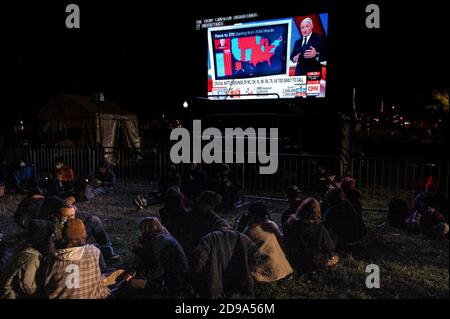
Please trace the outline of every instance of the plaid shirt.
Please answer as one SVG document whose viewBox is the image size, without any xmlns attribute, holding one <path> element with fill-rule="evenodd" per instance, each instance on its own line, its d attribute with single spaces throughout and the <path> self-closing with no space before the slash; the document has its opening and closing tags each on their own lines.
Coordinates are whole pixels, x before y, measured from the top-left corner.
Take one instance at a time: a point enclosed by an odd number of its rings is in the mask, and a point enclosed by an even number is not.
<svg viewBox="0 0 450 319">
<path fill-rule="evenodd" d="M 48 298 L 53 299 L 103 299 L 108 297 L 111 293 L 109 289 L 101 285 L 101 274 L 99 264 L 99 257 L 100 253 L 99 249 L 92 245 L 86 245 L 84 246 L 57 250 L 54 256 L 48 264 L 45 279 L 45 288 Z M 79 272 L 75 271 L 79 268 Z"/>
</svg>

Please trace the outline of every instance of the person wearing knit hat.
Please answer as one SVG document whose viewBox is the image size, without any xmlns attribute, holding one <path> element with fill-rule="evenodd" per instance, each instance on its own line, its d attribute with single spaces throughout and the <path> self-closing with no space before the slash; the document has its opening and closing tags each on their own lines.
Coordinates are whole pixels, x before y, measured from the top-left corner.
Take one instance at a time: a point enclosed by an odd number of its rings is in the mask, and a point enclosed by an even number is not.
<svg viewBox="0 0 450 319">
<path fill-rule="evenodd" d="M 100 247 L 104 259 L 109 265 L 119 261 L 120 257 L 114 250 L 110 239 L 101 220 L 98 216 L 92 215 L 94 216 L 89 216 L 83 220 L 85 231 L 85 239 L 93 238 Z M 60 208 L 58 213 L 53 219 L 56 229 L 55 233 L 57 241 L 64 238 L 63 229 L 68 221 L 76 219 L 76 207 L 72 205 L 65 205 Z"/>
<path fill-rule="evenodd" d="M 64 225 L 62 233 L 64 241 L 64 245 L 57 249 L 52 257 L 48 262 L 47 268 L 45 272 L 44 283 L 45 286 L 44 291 L 47 298 L 52 299 L 104 299 L 110 296 L 111 291 L 102 284 L 102 279 L 100 265 L 101 252 L 96 246 L 85 243 L 86 235 L 86 228 L 82 220 L 75 218 L 67 220 Z"/>
<path fill-rule="evenodd" d="M 86 239 L 86 229 L 84 224 L 82 220 L 80 219 L 74 218 L 76 219 L 69 219 L 64 225 L 62 233 L 63 237 L 68 243 L 79 242 L 84 242 Z"/>
</svg>

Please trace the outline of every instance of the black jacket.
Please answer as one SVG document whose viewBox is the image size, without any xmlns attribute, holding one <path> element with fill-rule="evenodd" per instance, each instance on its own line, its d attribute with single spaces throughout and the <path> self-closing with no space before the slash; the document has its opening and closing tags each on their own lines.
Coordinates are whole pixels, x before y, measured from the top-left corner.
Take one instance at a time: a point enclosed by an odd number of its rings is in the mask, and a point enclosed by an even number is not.
<svg viewBox="0 0 450 319">
<path fill-rule="evenodd" d="M 252 272 L 259 261 L 260 255 L 259 250 L 252 240 L 245 235 L 236 231 L 229 230 L 213 232 L 203 237 L 200 243 L 194 252 L 190 267 L 194 286 L 201 297 L 212 298 L 225 294 L 237 293 L 248 294 L 253 294 L 254 283 Z"/>
<path fill-rule="evenodd" d="M 333 257 L 335 248 L 334 243 L 325 227 L 319 223 L 294 219 L 295 218 L 290 218 L 287 223 L 284 235 L 289 260 L 293 268 L 300 272 L 309 272 L 324 267 L 327 260 Z"/>
<path fill-rule="evenodd" d="M 21 201 L 18 206 L 14 213 L 14 219 L 17 224 L 21 227 L 27 229 L 32 219 L 45 219 L 48 217 L 42 217 L 41 214 L 42 207 L 44 203 L 44 199 L 37 199 L 39 200 L 33 199 L 30 195 Z"/>
<path fill-rule="evenodd" d="M 294 56 L 300 53 L 300 55 L 297 63 L 295 75 L 305 75 L 309 72 L 321 72 L 321 66 L 320 62 L 326 61 L 326 52 L 325 41 L 318 34 L 312 33 L 307 43 L 306 48 L 302 46 L 303 40 L 303 36 L 295 42 L 293 51 L 292 52 L 290 58 L 293 62 Z M 305 50 L 310 49 L 310 46 L 314 47 L 319 54 L 319 56 L 315 58 L 305 58 L 303 54 L 304 54 Z"/>
<path fill-rule="evenodd" d="M 347 200 L 349 200 L 353 207 L 356 211 L 357 213 L 362 214 L 362 207 L 361 198 L 362 196 L 360 191 L 356 189 L 355 189 L 345 192 L 345 196 Z"/>
<path fill-rule="evenodd" d="M 224 219 L 208 208 L 197 205 L 192 209 L 189 217 L 191 221 L 186 225 L 188 225 L 185 240 L 187 247 L 185 247 L 189 256 L 192 251 L 198 244 L 202 238 L 204 236 L 211 232 L 220 230 L 221 228 L 226 227 L 231 228 L 230 224 Z"/>
<path fill-rule="evenodd" d="M 366 233 L 366 227 L 362 218 L 361 214 L 356 211 L 348 200 L 343 200 L 338 204 L 327 209 L 325 216 L 324 224 L 332 235 L 336 242 L 343 244 L 361 239 Z"/>
<path fill-rule="evenodd" d="M 182 287 L 185 279 L 188 265 L 186 256 L 183 249 L 175 238 L 168 234 L 160 234 L 155 236 L 147 237 L 141 239 L 141 247 L 135 249 L 135 254 L 138 256 L 141 270 L 146 274 L 149 282 L 148 285 L 158 285 L 162 282 L 164 282 L 166 288 L 171 292 L 175 292 Z"/>
<path fill-rule="evenodd" d="M 186 239 L 186 229 L 188 224 L 190 223 L 189 218 L 189 213 L 186 209 L 182 208 L 174 208 L 165 206 L 159 210 L 160 219 L 162 224 L 163 224 L 173 237 L 175 237 L 180 244 L 184 247 Z"/>
<path fill-rule="evenodd" d="M 99 180 L 103 182 L 102 186 L 107 187 L 115 187 L 116 183 L 116 177 L 114 172 L 109 168 L 105 173 L 102 173 L 99 169 L 97 172 L 95 176 L 96 179 Z"/>
</svg>

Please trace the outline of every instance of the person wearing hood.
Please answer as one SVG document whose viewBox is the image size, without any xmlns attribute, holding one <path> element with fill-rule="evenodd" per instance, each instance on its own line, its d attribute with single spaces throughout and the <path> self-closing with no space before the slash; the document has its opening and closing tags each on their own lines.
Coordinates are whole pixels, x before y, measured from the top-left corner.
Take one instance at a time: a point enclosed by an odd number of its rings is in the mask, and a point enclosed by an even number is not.
<svg viewBox="0 0 450 319">
<path fill-rule="evenodd" d="M 54 249 L 53 237 L 54 233 L 54 226 L 51 222 L 43 220 L 32 220 L 29 225 L 29 237 L 17 250 L 13 256 L 10 264 L 6 268 L 6 270 L 2 277 L 1 284 L 2 289 L 1 294 L 1 298 L 8 299 L 14 299 L 37 298 L 42 297 L 40 289 L 43 277 L 41 277 L 44 261 Z"/>
<path fill-rule="evenodd" d="M 44 280 L 46 296 L 50 299 L 103 299 L 107 298 L 111 295 L 111 291 L 102 282 L 101 269 L 100 271 L 99 260 L 101 253 L 99 249 L 93 245 L 86 244 L 86 229 L 82 220 L 74 218 L 67 221 L 64 225 L 62 232 L 63 240 L 63 244 L 58 248 L 50 259 L 46 269 Z"/>
</svg>

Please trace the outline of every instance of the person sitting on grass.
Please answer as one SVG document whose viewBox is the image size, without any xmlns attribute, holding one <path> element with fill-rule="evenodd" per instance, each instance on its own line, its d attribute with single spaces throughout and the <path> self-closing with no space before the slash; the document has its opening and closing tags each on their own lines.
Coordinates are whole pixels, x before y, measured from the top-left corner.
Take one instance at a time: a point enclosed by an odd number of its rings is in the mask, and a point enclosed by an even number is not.
<svg viewBox="0 0 450 319">
<path fill-rule="evenodd" d="M 223 218 L 216 214 L 215 209 L 221 204 L 222 196 L 212 191 L 204 191 L 196 200 L 190 215 L 191 219 L 187 222 L 186 226 L 187 230 L 186 229 L 185 251 L 189 257 L 193 248 L 198 244 L 202 237 L 211 232 L 225 227 L 231 228 L 230 224 Z"/>
<path fill-rule="evenodd" d="M 260 259 L 260 254 L 258 248 L 252 240 L 245 235 L 237 231 L 232 230 L 229 226 L 223 226 L 217 231 L 212 232 L 203 237 L 194 251 L 190 263 L 189 273 L 192 285 L 195 289 L 196 293 L 202 298 L 216 298 L 222 296 L 229 296 L 235 293 L 250 295 L 254 293 L 254 281 L 252 273 L 255 271 Z"/>
<path fill-rule="evenodd" d="M 65 199 L 59 198 L 58 188 L 57 184 L 52 180 L 48 180 L 44 189 L 35 186 L 29 193 L 19 204 L 14 214 L 14 219 L 19 226 L 26 229 L 30 221 L 34 219 L 40 219 L 47 220 L 56 215 L 61 207 L 65 205 L 70 205 L 74 204 L 75 200 L 74 198 L 70 196 Z"/>
<path fill-rule="evenodd" d="M 248 211 L 250 219 L 244 232 L 258 247 L 261 255 L 261 260 L 253 273 L 255 280 L 261 282 L 274 282 L 287 277 L 294 272 L 285 254 L 282 235 L 277 225 L 270 218 L 270 214 L 264 201 L 260 201 L 250 204 Z"/>
<path fill-rule="evenodd" d="M 189 213 L 185 206 L 184 201 L 184 195 L 180 192 L 178 188 L 173 187 L 168 189 L 165 195 L 165 203 L 164 207 L 159 210 L 159 214 L 161 221 L 161 223 L 165 226 L 172 236 L 176 238 L 183 246 L 186 240 L 185 227 L 189 222 Z"/>
<path fill-rule="evenodd" d="M 366 233 L 366 227 L 361 215 L 357 212 L 349 201 L 345 199 L 343 191 L 337 188 L 332 188 L 326 193 L 326 197 L 329 207 L 325 213 L 324 224 L 330 233 L 336 244 L 340 246 L 355 242 L 363 238 Z"/>
<path fill-rule="evenodd" d="M 21 243 L 12 258 L 11 264 L 6 267 L 6 271 L 2 276 L 1 284 L 2 290 L 0 294 L 1 298 L 8 299 L 42 298 L 41 284 L 43 279 L 40 275 L 46 258 L 54 251 L 54 226 L 51 222 L 43 220 L 31 220 L 29 227 L 29 232 L 28 237 L 22 245 Z"/>
<path fill-rule="evenodd" d="M 361 200 L 362 196 L 360 191 L 355 187 L 356 183 L 355 179 L 349 176 L 347 176 L 342 179 L 341 184 L 340 186 L 344 193 L 346 199 L 351 203 L 353 207 L 359 215 L 362 215 L 362 205 Z"/>
<path fill-rule="evenodd" d="M 202 192 L 207 190 L 207 176 L 206 172 L 202 169 L 201 164 L 195 162 L 190 164 L 189 169 L 187 170 L 183 186 L 182 191 L 186 196 L 192 200 L 195 200 Z"/>
<path fill-rule="evenodd" d="M 176 166 L 172 164 L 168 166 L 167 173 L 163 176 L 162 176 L 158 184 L 158 190 L 145 195 L 139 194 L 134 202 L 139 209 L 143 209 L 151 205 L 158 204 L 163 200 L 166 193 L 168 189 L 173 188 L 180 190 L 181 184 L 181 179 L 177 171 Z"/>
<path fill-rule="evenodd" d="M 102 195 L 109 195 L 113 194 L 114 189 L 116 185 L 116 177 L 114 173 L 109 165 L 106 161 L 103 161 L 98 167 L 96 171 L 95 177 L 93 183 L 86 185 L 85 194 L 86 199 L 90 200 L 97 196 Z"/>
<path fill-rule="evenodd" d="M 111 294 L 110 289 L 103 285 L 99 260 L 101 253 L 99 249 L 93 245 L 86 244 L 86 229 L 82 220 L 74 218 L 67 221 L 62 230 L 62 239 L 61 246 L 57 248 L 54 254 L 50 259 L 44 276 L 45 292 L 46 296 L 50 299 L 103 299 L 108 298 Z"/>
<path fill-rule="evenodd" d="M 159 221 L 156 217 L 146 217 L 140 223 L 140 227 L 141 235 L 133 250 L 138 259 L 138 268 L 137 273 L 145 278 L 141 286 L 148 294 L 153 295 L 173 297 L 182 295 L 187 291 L 185 286 L 188 262 L 184 250 L 178 242 Z M 129 286 L 133 286 L 139 279 L 131 281 Z"/>
<path fill-rule="evenodd" d="M 32 165 L 28 164 L 25 160 L 19 160 L 15 169 L 12 171 L 10 180 L 12 189 L 16 191 L 21 194 L 26 194 L 32 188 L 36 185 L 35 174 Z"/>
<path fill-rule="evenodd" d="M 62 192 L 64 197 L 70 196 L 74 194 L 75 176 L 73 169 L 66 165 L 65 161 L 61 158 L 57 158 L 59 159 L 56 159 L 56 165 L 55 175 L 60 183 Z"/>
<path fill-rule="evenodd" d="M 27 229 L 30 222 L 34 219 L 47 219 L 47 217 L 41 215 L 42 207 L 45 201 L 43 194 L 43 190 L 35 186 L 25 198 L 21 200 L 14 213 L 14 221 L 21 227 Z"/>
<path fill-rule="evenodd" d="M 414 199 L 412 212 L 406 223 L 408 230 L 417 230 L 421 231 L 427 236 L 439 238 L 448 238 L 449 228 L 448 222 L 445 216 L 445 212 L 448 207 L 448 201 L 443 195 L 439 193 L 439 184 L 431 175 L 427 181 L 424 192 L 419 193 Z"/>
<path fill-rule="evenodd" d="M 290 263 L 295 270 L 300 273 L 306 273 L 332 266 L 336 264 L 339 260 L 338 256 L 335 253 L 335 245 L 326 228 L 321 223 L 321 212 L 320 203 L 312 197 L 305 199 L 299 207 L 296 214 L 290 216 L 286 224 L 286 228 L 284 233 L 285 243 L 288 253 Z"/>
<path fill-rule="evenodd" d="M 240 194 L 242 187 L 239 180 L 237 173 L 232 170 L 227 164 L 221 164 L 219 167 L 219 171 L 216 175 L 213 180 L 213 188 L 216 192 L 222 196 L 222 202 L 220 208 L 225 212 L 229 212 L 234 209 L 236 204 L 240 198 Z"/>
<path fill-rule="evenodd" d="M 302 202 L 302 194 L 299 188 L 295 185 L 290 185 L 286 190 L 286 196 L 288 200 L 289 206 L 282 214 L 281 219 L 281 225 L 284 230 L 287 221 L 291 215 L 295 214 L 298 208 Z"/>
<path fill-rule="evenodd" d="M 101 259 L 102 270 L 106 269 L 106 264 L 112 264 L 119 261 L 120 257 L 114 250 L 110 239 L 106 231 L 102 222 L 98 216 L 88 216 L 84 221 L 83 225 L 86 230 L 87 239 L 93 238 L 99 246 L 102 254 Z M 57 214 L 53 216 L 52 220 L 55 225 L 55 232 L 56 240 L 60 241 L 63 237 L 63 230 L 65 225 L 68 221 L 76 218 L 76 207 L 73 205 L 68 205 L 66 204 L 60 208 Z"/>
</svg>

